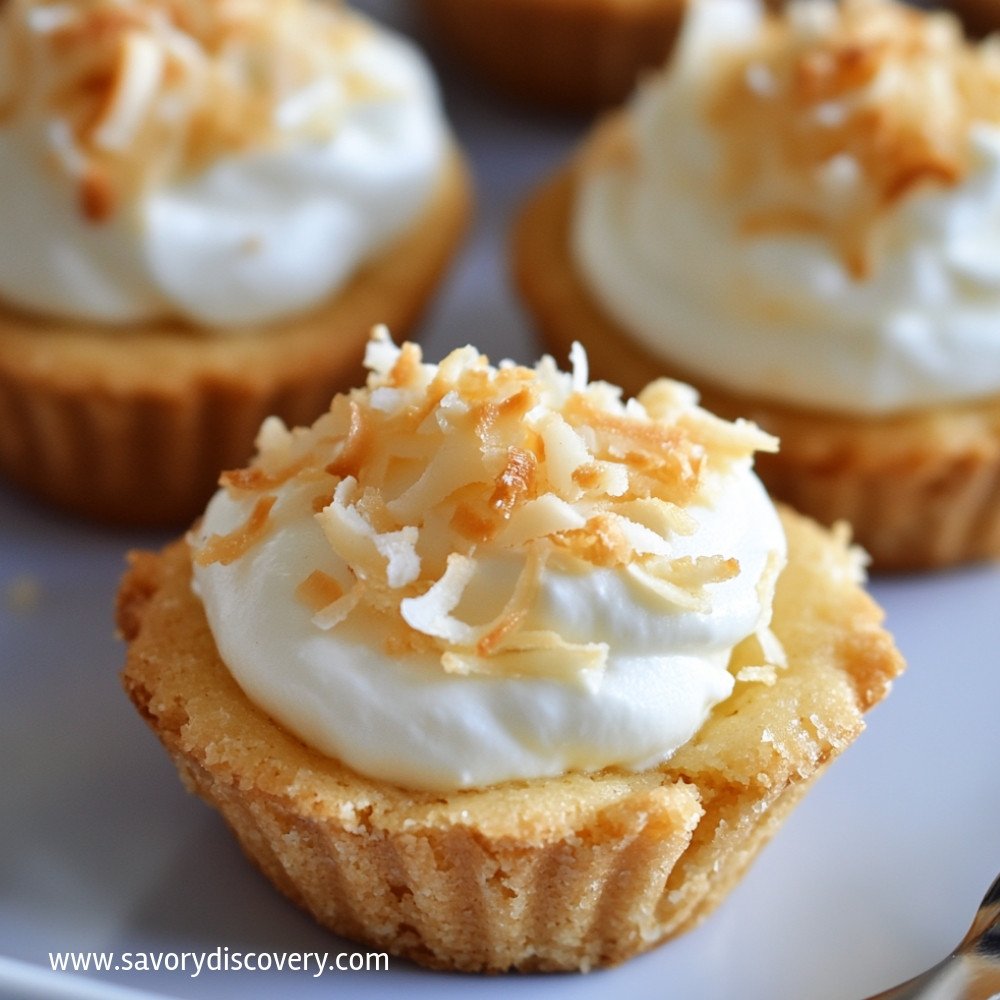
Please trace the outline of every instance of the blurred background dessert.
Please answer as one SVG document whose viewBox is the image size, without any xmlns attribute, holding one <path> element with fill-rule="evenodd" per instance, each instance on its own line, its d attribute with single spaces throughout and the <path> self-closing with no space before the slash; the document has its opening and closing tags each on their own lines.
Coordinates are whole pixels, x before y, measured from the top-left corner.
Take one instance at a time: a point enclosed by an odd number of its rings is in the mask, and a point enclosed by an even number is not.
<svg viewBox="0 0 1000 1000">
<path fill-rule="evenodd" d="M 103 0 L 72 5 L 20 0 L 0 11 L 0 41 L 6 54 L 0 122 L 0 208 L 7 238 L 0 259 L 0 473 L 48 501 L 95 518 L 128 523 L 178 523 L 192 516 L 211 492 L 218 469 L 244 462 L 263 416 L 276 412 L 293 421 L 311 420 L 337 387 L 355 380 L 370 326 L 386 319 L 408 330 L 422 313 L 462 235 L 470 206 L 467 174 L 444 120 L 432 71 L 411 43 L 343 8 L 310 1 L 121 4 Z"/>
<path fill-rule="evenodd" d="M 801 0 L 773 18 L 755 0 L 712 0 L 693 6 L 674 57 L 659 75 L 647 77 L 623 112 L 601 121 L 568 167 L 531 199 L 514 238 L 516 281 L 551 348 L 561 353 L 574 338 L 586 343 L 595 371 L 633 388 L 655 374 L 673 374 L 697 386 L 709 406 L 728 416 L 747 415 L 782 438 L 781 453 L 761 459 L 761 474 L 774 493 L 827 524 L 845 518 L 880 568 L 918 568 L 1000 555 L 1000 343 L 994 334 L 1000 313 L 1000 274 L 994 266 L 1000 233 L 1000 52 L 992 42 L 968 44 L 956 19 L 882 0 Z"/>
</svg>

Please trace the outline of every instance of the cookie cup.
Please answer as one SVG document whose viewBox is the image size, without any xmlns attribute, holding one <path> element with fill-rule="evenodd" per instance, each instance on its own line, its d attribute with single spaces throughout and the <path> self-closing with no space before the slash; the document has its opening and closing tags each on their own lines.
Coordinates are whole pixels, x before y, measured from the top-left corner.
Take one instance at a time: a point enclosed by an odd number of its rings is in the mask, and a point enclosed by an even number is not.
<svg viewBox="0 0 1000 1000">
<path fill-rule="evenodd" d="M 205 333 L 177 321 L 116 328 L 31 318 L 0 306 L 0 473 L 24 489 L 65 510 L 100 521 L 134 525 L 182 525 L 203 509 L 221 470 L 244 464 L 263 418 L 276 413 L 292 424 L 310 423 L 325 408 L 334 393 L 357 383 L 370 327 L 386 321 L 402 333 L 413 327 L 440 281 L 465 229 L 472 203 L 469 178 L 462 157 L 453 150 L 428 206 L 411 226 L 357 272 L 329 301 L 305 316 L 247 331 Z"/>
<path fill-rule="evenodd" d="M 661 65 L 671 48 L 689 0 L 457 0 L 419 0 L 427 21 L 437 37 L 494 87 L 522 101 L 566 110 L 587 111 L 619 103 L 629 94 L 642 70 Z"/>
<path fill-rule="evenodd" d="M 247 699 L 220 659 L 199 600 L 192 594 L 189 546 L 181 540 L 160 553 L 134 553 L 119 594 L 118 623 L 129 648 L 122 681 L 130 697 L 171 756 L 186 786 L 219 810 L 248 856 L 283 893 L 332 931 L 431 967 L 471 971 L 586 969 L 620 962 L 692 927 L 717 905 L 814 779 L 862 731 L 862 714 L 882 698 L 903 666 L 876 606 L 856 582 L 857 557 L 839 537 L 783 510 L 791 558 L 776 587 L 773 628 L 787 652 L 788 665 L 764 680 L 737 681 L 734 695 L 716 707 L 699 733 L 666 764 L 637 774 L 616 770 L 507 783 L 448 794 L 410 791 L 365 777 L 302 744 Z M 760 661 L 749 641 L 735 650 L 731 669 Z"/>
<path fill-rule="evenodd" d="M 563 357 L 573 341 L 581 341 L 587 350 L 592 374 L 633 392 L 663 374 L 697 386 L 704 407 L 726 418 L 747 417 L 781 439 L 780 452 L 759 455 L 754 466 L 773 495 L 825 524 L 848 520 L 858 543 L 868 552 L 878 570 L 917 570 L 1000 556 L 1000 397 L 879 417 L 857 417 L 791 406 L 732 391 L 685 370 L 682 366 L 649 351 L 608 315 L 587 287 L 570 255 L 569 231 L 580 162 L 568 166 L 533 193 L 520 214 L 513 233 L 513 268 L 516 285 L 550 351 Z"/>
</svg>

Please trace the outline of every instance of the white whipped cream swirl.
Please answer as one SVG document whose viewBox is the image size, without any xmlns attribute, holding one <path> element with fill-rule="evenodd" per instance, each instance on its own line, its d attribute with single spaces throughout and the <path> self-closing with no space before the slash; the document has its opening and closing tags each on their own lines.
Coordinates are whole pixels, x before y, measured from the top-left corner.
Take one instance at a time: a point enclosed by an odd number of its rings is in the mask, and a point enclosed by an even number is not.
<svg viewBox="0 0 1000 1000">
<path fill-rule="evenodd" d="M 296 594 L 296 585 L 314 568 L 342 580 L 346 566 L 328 545 L 310 499 L 291 483 L 277 489 L 270 534 L 235 561 L 195 565 L 195 581 L 221 657 L 249 697 L 308 744 L 366 775 L 411 788 L 444 790 L 613 767 L 642 770 L 666 760 L 695 734 L 713 707 L 731 694 L 735 681 L 727 666 L 733 646 L 751 634 L 768 635 L 774 580 L 785 559 L 785 540 L 776 512 L 746 458 L 710 483 L 709 497 L 686 509 L 697 524 L 692 532 L 665 538 L 672 556 L 736 558 L 739 572 L 705 587 L 705 604 L 698 610 L 680 607 L 635 581 L 623 568 L 584 566 L 574 559 L 549 558 L 523 629 L 552 629 L 569 643 L 606 644 L 607 662 L 593 677 L 452 673 L 441 669 L 440 656 L 423 652 L 386 652 L 378 617 L 360 608 L 331 630 L 321 630 Z M 488 618 L 514 586 L 524 554 L 486 547 L 459 611 Z M 196 553 L 214 536 L 225 536 L 246 522 L 254 500 L 222 491 L 211 502 L 193 544 Z"/>
<path fill-rule="evenodd" d="M 108 218 L 95 222 L 80 211 L 74 152 L 65 121 L 33 104 L 0 121 L 0 211 L 6 236 L 0 251 L 0 300 L 40 316 L 118 324 L 180 318 L 200 326 L 234 330 L 288 318 L 319 305 L 347 281 L 356 269 L 417 218 L 440 178 L 448 143 L 437 90 L 427 63 L 409 43 L 352 15 L 336 68 L 328 77 L 312 80 L 279 102 L 272 125 L 289 139 L 229 153 L 198 169 L 139 191 L 134 204 L 119 205 Z M 56 8 L 51 18 L 33 17 L 35 32 L 58 31 L 62 21 Z M 174 34 L 166 42 L 185 53 L 194 43 Z M 145 55 L 155 50 L 151 44 L 134 47 Z M 0 94 L 6 89 L 0 64 Z"/>
<path fill-rule="evenodd" d="M 739 233 L 741 205 L 720 194 L 716 179 L 724 156 L 721 136 L 706 120 L 705 106 L 713 68 L 732 54 L 750 51 L 762 38 L 763 10 L 754 0 L 712 0 L 694 5 L 669 70 L 640 87 L 628 112 L 636 153 L 634 164 L 610 161 L 587 166 L 580 181 L 572 224 L 572 254 L 585 280 L 608 312 L 648 349 L 688 374 L 754 397 L 860 415 L 875 415 L 996 395 L 1000 387 L 1000 126 L 983 121 L 970 124 L 967 168 L 955 184 L 921 186 L 900 199 L 880 221 L 881 259 L 874 272 L 860 279 L 852 274 L 834 245 L 821 234 L 801 232 Z M 863 181 L 857 162 L 844 153 L 824 163 L 817 184 L 831 204 Z M 800 34 L 826 32 L 833 16 L 825 3 L 805 1 L 791 7 Z M 816 110 L 836 126 L 844 109 L 832 102 Z M 749 83 L 765 94 L 771 79 L 759 65 Z M 878 73 L 869 87 L 899 86 Z"/>
</svg>

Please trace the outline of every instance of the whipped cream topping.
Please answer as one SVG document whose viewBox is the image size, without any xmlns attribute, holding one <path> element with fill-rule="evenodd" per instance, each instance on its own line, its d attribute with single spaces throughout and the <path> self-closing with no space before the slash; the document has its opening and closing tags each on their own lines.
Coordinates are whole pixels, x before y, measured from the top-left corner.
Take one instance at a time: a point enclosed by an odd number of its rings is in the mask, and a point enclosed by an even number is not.
<svg viewBox="0 0 1000 1000">
<path fill-rule="evenodd" d="M 267 323 L 308 311 L 335 293 L 360 265 L 418 217 L 440 177 L 448 143 L 435 83 L 426 63 L 411 45 L 336 5 L 310 0 L 156 0 L 88 0 L 82 3 L 13 0 L 0 10 L 0 205 L 8 237 L 0 251 L 0 299 L 21 310 L 49 317 L 120 324 L 175 318 L 222 329 Z"/>
<path fill-rule="evenodd" d="M 606 383 L 587 383 L 584 354 L 577 349 L 572 373 L 560 372 L 548 357 L 531 370 L 505 362 L 495 369 L 471 347 L 455 351 L 437 366 L 424 363 L 414 345 L 395 347 L 380 330 L 369 345 L 367 387 L 338 398 L 312 428 L 287 429 L 274 419 L 263 425 L 253 465 L 227 474 L 192 540 L 195 583 L 222 659 L 249 697 L 308 744 L 370 776 L 413 788 L 445 790 L 615 766 L 639 770 L 664 761 L 692 736 L 738 681 L 766 682 L 782 664 L 782 650 L 769 630 L 774 582 L 785 561 L 784 535 L 775 509 L 752 470 L 752 451 L 776 444 L 751 424 L 722 422 L 699 408 L 689 387 L 661 380 L 627 403 Z M 754 642 L 752 663 L 736 678 L 727 668 L 734 645 Z"/>
<path fill-rule="evenodd" d="M 755 0 L 709 0 L 692 6 L 672 63 L 639 89 L 627 114 L 627 134 L 600 134 L 582 166 L 570 237 L 574 262 L 600 302 L 638 341 L 690 375 L 760 398 L 869 416 L 1000 393 L 1000 265 L 1000 42 L 966 43 L 954 18 L 912 10 L 885 0 L 797 0 L 780 20 L 767 16 Z"/>
</svg>

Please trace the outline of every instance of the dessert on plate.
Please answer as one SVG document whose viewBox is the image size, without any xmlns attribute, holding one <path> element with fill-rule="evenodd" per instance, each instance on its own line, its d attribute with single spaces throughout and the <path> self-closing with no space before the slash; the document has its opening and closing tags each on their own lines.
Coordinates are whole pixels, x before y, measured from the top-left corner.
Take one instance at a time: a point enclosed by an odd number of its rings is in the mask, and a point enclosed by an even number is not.
<svg viewBox="0 0 1000 1000">
<path fill-rule="evenodd" d="M 588 381 L 584 352 L 575 347 L 569 373 L 546 357 L 533 368 L 489 361 L 469 346 L 429 365 L 413 343 L 395 347 L 382 328 L 369 343 L 367 386 L 338 396 L 312 427 L 289 429 L 275 418 L 264 422 L 252 464 L 223 474 L 220 489 L 189 534 L 160 552 L 135 552 L 119 593 L 117 622 L 128 646 L 123 686 L 176 764 L 186 785 L 220 810 L 247 854 L 279 889 L 331 930 L 432 967 L 473 971 L 586 969 L 622 961 L 694 925 L 722 899 L 800 796 L 863 728 L 862 715 L 885 695 L 903 663 L 863 586 L 863 557 L 845 538 L 773 504 L 752 469 L 753 452 L 776 443 L 750 423 L 722 421 L 700 408 L 688 386 L 661 379 L 627 401 L 609 384 Z"/>
<path fill-rule="evenodd" d="M 313 419 L 337 389 L 356 383 L 371 323 L 387 319 L 409 330 L 437 284 L 464 228 L 470 198 L 465 170 L 447 129 L 430 69 L 410 44 L 337 5 L 310 0 L 84 0 L 78 3 L 14 0 L 0 9 L 0 201 L 6 237 L 0 260 L 0 473 L 46 500 L 95 518 L 130 523 L 188 522 L 211 495 L 219 469 L 245 463 L 259 423 L 272 412 L 298 423 Z"/>
<path fill-rule="evenodd" d="M 724 416 L 746 416 L 782 439 L 781 452 L 761 457 L 759 472 L 775 495 L 825 523 L 846 518 L 877 568 L 919 568 L 1000 555 L 1000 269 L 1000 51 L 995 42 L 968 43 L 954 18 L 881 0 L 799 0 L 774 17 L 752 0 L 715 0 L 693 6 L 673 58 L 660 75 L 645 81 L 626 108 L 602 121 L 570 164 L 533 195 L 518 221 L 514 251 L 516 280 L 548 344 L 557 352 L 577 338 L 588 348 L 594 371 L 634 389 L 662 373 L 696 384 L 707 407 Z"/>
</svg>

